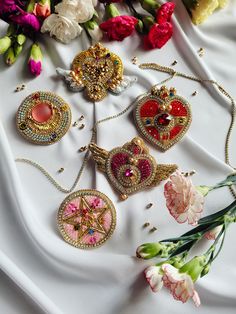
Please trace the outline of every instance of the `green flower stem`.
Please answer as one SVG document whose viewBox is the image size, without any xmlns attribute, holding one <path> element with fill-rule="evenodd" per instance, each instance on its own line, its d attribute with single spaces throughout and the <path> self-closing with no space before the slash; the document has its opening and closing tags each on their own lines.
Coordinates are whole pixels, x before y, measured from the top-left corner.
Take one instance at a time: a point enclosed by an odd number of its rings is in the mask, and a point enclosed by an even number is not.
<svg viewBox="0 0 236 314">
<path fill-rule="evenodd" d="M 112 3 L 111 4 L 107 4 L 105 8 L 105 11 L 108 18 L 112 18 L 118 16 L 120 16 L 120 13 L 116 6 Z"/>
<path fill-rule="evenodd" d="M 32 13 L 34 9 L 36 1 L 37 0 L 29 0 L 27 5 L 26 10 L 28 13 Z"/>
<path fill-rule="evenodd" d="M 209 186 L 201 185 L 196 187 L 199 192 L 200 192 L 205 196 L 211 191 L 222 187 L 236 185 L 236 174 L 234 173 L 230 175 L 226 178 L 226 179 L 220 182 L 213 186 Z"/>
</svg>

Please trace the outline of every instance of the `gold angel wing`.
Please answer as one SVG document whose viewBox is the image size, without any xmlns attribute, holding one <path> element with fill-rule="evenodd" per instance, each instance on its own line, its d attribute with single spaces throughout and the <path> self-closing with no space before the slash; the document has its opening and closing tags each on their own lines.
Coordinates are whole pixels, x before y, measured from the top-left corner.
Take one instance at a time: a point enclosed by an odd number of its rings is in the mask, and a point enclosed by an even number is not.
<svg viewBox="0 0 236 314">
<path fill-rule="evenodd" d="M 158 185 L 161 181 L 168 179 L 170 175 L 178 169 L 178 166 L 174 164 L 158 164 L 156 168 L 156 174 L 154 179 L 150 185 L 150 186 L 154 186 Z"/>
<path fill-rule="evenodd" d="M 105 168 L 106 161 L 108 157 L 109 152 L 104 149 L 101 148 L 94 143 L 92 143 L 89 145 L 89 149 L 92 155 L 93 160 L 96 162 L 98 169 L 104 172 L 106 171 L 106 166 Z"/>
</svg>

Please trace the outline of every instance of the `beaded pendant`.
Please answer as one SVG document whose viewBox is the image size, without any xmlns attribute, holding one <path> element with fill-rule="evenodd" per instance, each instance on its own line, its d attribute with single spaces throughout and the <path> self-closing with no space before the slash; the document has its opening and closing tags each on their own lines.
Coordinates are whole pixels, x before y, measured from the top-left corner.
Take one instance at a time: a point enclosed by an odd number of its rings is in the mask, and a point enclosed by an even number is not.
<svg viewBox="0 0 236 314">
<path fill-rule="evenodd" d="M 101 245 L 110 238 L 114 231 L 116 224 L 116 213 L 114 205 L 108 197 L 99 191 L 93 190 L 80 190 L 71 194 L 64 200 L 59 209 L 57 219 L 60 232 L 65 241 L 74 246 L 83 249 L 99 247 Z"/>
<path fill-rule="evenodd" d="M 176 94 L 176 90 L 173 88 L 167 89 L 164 85 L 160 88 L 154 87 L 151 92 L 140 97 L 138 99 L 135 103 L 134 114 L 135 123 L 139 131 L 145 139 L 152 143 L 156 147 L 165 151 L 178 142 L 186 133 L 192 121 L 191 108 L 188 102 L 183 98 L 177 95 Z"/>
<path fill-rule="evenodd" d="M 125 144 L 121 147 L 117 147 L 109 152 L 99 147 L 93 143 L 89 145 L 92 156 L 98 167 L 101 171 L 105 172 L 110 182 L 120 193 L 123 200 L 127 199 L 129 195 L 139 190 L 156 186 L 163 180 L 167 179 L 178 167 L 174 164 L 169 165 L 157 164 L 154 158 L 149 154 L 149 150 L 141 138 L 137 137 L 131 140 L 132 141 Z"/>
<path fill-rule="evenodd" d="M 133 76 L 127 76 L 123 75 L 123 70 L 124 70 L 122 61 L 120 57 L 110 51 L 99 43 L 90 47 L 88 50 L 80 52 L 74 59 L 72 63 L 71 70 L 66 70 L 59 68 L 55 69 L 59 75 L 63 77 L 69 89 L 75 92 L 79 92 L 85 89 L 88 98 L 92 101 L 100 101 L 106 97 L 108 91 L 118 95 L 138 80 Z"/>
<path fill-rule="evenodd" d="M 21 135 L 28 140 L 36 144 L 47 145 L 52 144 L 58 141 L 65 135 L 69 128 L 71 124 L 71 111 L 69 105 L 60 97 L 54 93 L 48 92 L 37 91 L 24 99 L 18 110 L 16 117 L 16 121 L 17 127 Z"/>
</svg>

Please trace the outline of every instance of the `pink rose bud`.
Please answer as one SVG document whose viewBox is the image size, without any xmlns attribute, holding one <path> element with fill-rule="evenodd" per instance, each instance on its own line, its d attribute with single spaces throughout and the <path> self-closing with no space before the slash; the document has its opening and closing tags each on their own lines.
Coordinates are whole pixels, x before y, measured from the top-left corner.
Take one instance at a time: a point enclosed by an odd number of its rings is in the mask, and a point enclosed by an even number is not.
<svg viewBox="0 0 236 314">
<path fill-rule="evenodd" d="M 31 46 L 29 61 L 28 62 L 28 66 L 29 70 L 32 74 L 36 76 L 40 75 L 40 74 L 42 70 L 42 53 L 39 45 L 35 43 Z"/>
<path fill-rule="evenodd" d="M 50 1 L 51 0 L 41 0 L 36 3 L 35 4 L 33 12 L 37 17 L 40 17 L 44 19 L 50 15 L 51 14 Z"/>
</svg>

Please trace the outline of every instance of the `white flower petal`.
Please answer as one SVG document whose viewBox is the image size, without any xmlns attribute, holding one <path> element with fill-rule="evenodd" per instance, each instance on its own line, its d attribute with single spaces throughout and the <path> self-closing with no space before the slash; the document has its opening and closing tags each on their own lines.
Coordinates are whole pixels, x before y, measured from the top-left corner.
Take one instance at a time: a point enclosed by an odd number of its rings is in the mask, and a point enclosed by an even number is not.
<svg viewBox="0 0 236 314">
<path fill-rule="evenodd" d="M 163 285 L 163 283 L 162 279 L 163 275 L 160 272 L 160 270 L 161 268 L 157 266 L 150 266 L 144 271 L 145 275 L 146 278 L 153 292 L 159 292 L 161 289 Z"/>
<path fill-rule="evenodd" d="M 43 24 L 41 28 L 41 32 L 49 32 L 49 33 L 51 37 L 55 37 L 62 42 L 67 44 L 68 43 L 73 39 L 75 38 L 81 33 L 82 29 L 78 23 L 72 20 L 70 20 L 63 16 L 61 16 L 57 14 L 52 14 L 47 18 L 45 19 Z"/>
<path fill-rule="evenodd" d="M 63 1 L 56 5 L 55 8 L 55 12 L 56 12 L 60 15 L 72 20 L 76 21 L 78 23 L 84 23 L 90 20 L 93 16 L 94 12 L 94 8 L 92 0 L 63 0 Z"/>
</svg>

